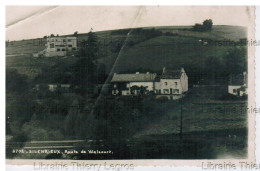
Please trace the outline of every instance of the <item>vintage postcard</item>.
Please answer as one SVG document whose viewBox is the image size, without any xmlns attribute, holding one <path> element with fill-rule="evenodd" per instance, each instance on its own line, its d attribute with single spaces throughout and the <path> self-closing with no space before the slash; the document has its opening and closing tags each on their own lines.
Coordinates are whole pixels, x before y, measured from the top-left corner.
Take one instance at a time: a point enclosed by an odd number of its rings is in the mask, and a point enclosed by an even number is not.
<svg viewBox="0 0 260 171">
<path fill-rule="evenodd" d="M 195 166 L 205 170 L 220 169 L 231 169 L 259 167 L 255 162 L 255 115 L 258 111 L 255 107 L 255 56 L 254 49 L 260 42 L 255 40 L 255 8 L 251 6 L 6 6 L 6 157 L 6 166 L 16 166 L 30 165 L 33 170 L 100 170 L 101 166 L 108 170 L 134 170 L 136 166 Z"/>
</svg>

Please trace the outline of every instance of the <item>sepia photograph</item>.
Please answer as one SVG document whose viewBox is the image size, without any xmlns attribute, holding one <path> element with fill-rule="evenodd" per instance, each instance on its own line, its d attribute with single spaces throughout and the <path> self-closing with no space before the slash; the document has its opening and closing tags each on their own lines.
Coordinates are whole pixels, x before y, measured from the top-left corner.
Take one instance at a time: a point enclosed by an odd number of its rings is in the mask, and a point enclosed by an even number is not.
<svg viewBox="0 0 260 171">
<path fill-rule="evenodd" d="M 46 160 L 50 159 L 67 160 L 137 160 L 150 159 L 159 160 L 244 159 L 252 158 L 254 151 L 254 109 L 254 91 L 252 86 L 254 79 L 254 53 L 250 53 L 250 48 L 257 46 L 260 42 L 254 40 L 252 28 L 254 28 L 254 8 L 249 6 L 6 6 L 6 38 L 5 42 L 6 54 L 5 60 L 6 72 L 6 159 L 11 160 L 29 159 Z"/>
</svg>

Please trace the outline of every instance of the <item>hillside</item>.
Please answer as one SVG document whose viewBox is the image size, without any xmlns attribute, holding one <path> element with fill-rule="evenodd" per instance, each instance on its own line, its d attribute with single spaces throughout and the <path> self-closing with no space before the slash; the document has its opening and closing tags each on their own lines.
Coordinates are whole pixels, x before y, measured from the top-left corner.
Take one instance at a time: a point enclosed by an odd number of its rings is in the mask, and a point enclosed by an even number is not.
<svg viewBox="0 0 260 171">
<path fill-rule="evenodd" d="M 112 67 L 115 66 L 115 72 L 120 72 L 140 70 L 159 71 L 164 66 L 172 67 L 176 65 L 184 65 L 193 68 L 202 69 L 205 65 L 205 60 L 209 57 L 215 57 L 222 58 L 227 52 L 227 50 L 233 48 L 232 46 L 221 46 L 211 45 L 203 46 L 202 43 L 208 40 L 217 41 L 223 41 L 227 40 L 236 41 L 246 38 L 246 28 L 235 26 L 214 26 L 211 32 L 198 32 L 190 31 L 190 26 L 163 26 L 161 27 L 156 27 L 155 30 L 159 30 L 164 34 L 147 39 L 144 35 L 135 35 L 130 33 L 128 36 L 125 34 L 117 34 L 117 30 L 113 30 L 98 32 L 96 33 L 100 47 L 100 51 L 98 57 L 98 61 L 105 64 L 107 73 L 111 71 Z M 33 79 L 42 69 L 55 64 L 63 59 L 41 59 L 32 57 L 32 53 L 33 53 L 43 50 L 45 47 L 46 40 L 42 38 L 34 39 L 9 42 L 6 48 L 6 64 L 7 68 L 16 68 L 19 72 L 27 75 Z M 87 34 L 78 34 L 78 39 L 79 45 L 82 40 L 87 39 Z M 130 44 L 122 49 L 125 42 Z M 75 59 L 66 59 L 65 61 L 72 61 Z M 147 30 L 152 28 L 142 28 Z M 116 63 L 113 62 L 117 59 Z M 198 40 L 204 40 L 201 42 Z"/>
<path fill-rule="evenodd" d="M 213 26 L 213 28 L 211 32 L 195 32 L 187 30 L 188 29 L 192 27 L 190 26 L 164 26 L 160 27 L 155 27 L 156 29 L 161 31 L 164 33 L 169 32 L 177 34 L 181 36 L 195 37 L 198 38 L 222 40 L 226 39 L 231 40 L 237 41 L 240 39 L 246 38 L 247 37 L 246 32 L 246 28 L 237 26 Z M 12 56 L 20 54 L 30 54 L 38 51 L 44 48 L 45 47 L 46 39 L 42 38 L 36 38 L 38 39 L 34 39 L 15 41 L 11 41 L 7 47 L 6 50 L 6 55 L 8 56 Z M 112 30 L 108 30 L 110 31 L 104 31 L 96 32 L 97 35 L 101 44 L 107 41 L 111 41 L 120 39 L 126 37 L 126 35 L 111 35 Z M 79 42 L 87 38 L 87 34 L 83 34 L 79 34 L 78 37 Z M 65 36 L 73 36 L 71 35 L 62 35 Z M 151 29 L 148 27 L 144 29 Z"/>
</svg>

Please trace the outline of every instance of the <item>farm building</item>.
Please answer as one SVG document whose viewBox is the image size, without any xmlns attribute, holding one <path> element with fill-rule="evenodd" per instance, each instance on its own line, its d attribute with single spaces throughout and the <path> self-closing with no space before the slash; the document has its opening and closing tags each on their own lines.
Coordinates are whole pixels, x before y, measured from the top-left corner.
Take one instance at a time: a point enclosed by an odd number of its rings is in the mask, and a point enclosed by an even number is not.
<svg viewBox="0 0 260 171">
<path fill-rule="evenodd" d="M 242 73 L 244 74 L 232 75 L 230 77 L 228 88 L 228 93 L 231 94 L 238 96 L 248 95 L 247 94 L 247 73 L 245 72 Z"/>
<path fill-rule="evenodd" d="M 137 72 L 134 74 L 114 74 L 112 79 L 111 82 L 113 87 L 112 88 L 112 94 L 115 95 L 130 95 L 147 94 L 152 93 L 156 95 L 156 97 L 166 97 L 169 99 L 178 99 L 182 97 L 183 97 L 184 93 L 188 91 L 188 78 L 184 69 L 182 68 L 175 70 L 167 70 L 164 66 L 162 74 L 158 75 L 155 73 L 141 73 Z"/>
<path fill-rule="evenodd" d="M 111 83 L 113 84 L 113 88 L 112 93 L 114 95 L 131 95 L 135 94 L 137 95 L 139 93 L 138 88 L 145 87 L 146 89 L 146 91 L 154 91 L 154 81 L 157 75 L 158 74 L 148 73 L 150 72 L 145 73 L 141 73 L 137 72 L 134 74 L 120 74 L 114 73 Z"/>
<path fill-rule="evenodd" d="M 62 56 L 66 56 L 68 52 L 74 51 L 77 50 L 77 38 L 75 37 L 49 37 L 48 39 L 47 37 L 46 49 L 45 49 L 41 52 L 32 55 L 35 57 L 43 56 L 47 57 Z"/>
</svg>

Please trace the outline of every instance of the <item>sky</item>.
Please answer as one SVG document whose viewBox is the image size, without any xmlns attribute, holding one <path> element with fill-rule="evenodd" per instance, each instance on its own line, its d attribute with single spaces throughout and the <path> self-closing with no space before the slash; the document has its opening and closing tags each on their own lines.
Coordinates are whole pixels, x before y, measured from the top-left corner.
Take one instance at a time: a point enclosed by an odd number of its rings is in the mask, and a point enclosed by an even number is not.
<svg viewBox="0 0 260 171">
<path fill-rule="evenodd" d="M 214 25 L 228 25 L 247 26 L 251 18 L 249 7 L 241 6 L 6 6 L 6 40 L 20 40 L 25 39 L 40 38 L 46 35 L 55 34 L 63 35 L 72 34 L 76 31 L 79 33 L 88 33 L 92 27 L 94 31 L 99 31 L 137 27 L 160 26 L 194 25 L 196 23 L 201 23 L 206 19 L 212 19 Z"/>
</svg>

